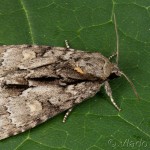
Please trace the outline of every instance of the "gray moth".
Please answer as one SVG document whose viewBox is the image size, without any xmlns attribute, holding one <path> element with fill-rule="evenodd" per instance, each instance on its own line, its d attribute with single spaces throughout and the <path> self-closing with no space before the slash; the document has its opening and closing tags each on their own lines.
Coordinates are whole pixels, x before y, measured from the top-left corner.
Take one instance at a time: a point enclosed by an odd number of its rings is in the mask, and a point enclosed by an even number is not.
<svg viewBox="0 0 150 150">
<path fill-rule="evenodd" d="M 114 106 L 119 110 L 121 109 L 116 105 L 113 99 L 111 89 L 108 81 L 117 77 L 124 75 L 131 84 L 136 93 L 135 89 L 130 81 L 127 77 L 123 72 L 119 70 L 117 63 L 111 63 L 109 59 L 105 57 L 101 54 L 97 52 L 92 53 L 79 50 L 75 50 L 70 48 L 66 42 L 66 48 L 60 47 L 41 46 L 33 45 L 18 45 L 0 46 L 0 117 L 0 140 L 8 137 L 14 135 L 18 134 L 34 127 L 39 124 L 47 120 L 64 111 L 67 111 L 63 121 L 64 123 L 69 113 L 74 106 L 95 95 L 100 89 L 102 85 L 104 85 L 106 92 Z"/>
</svg>

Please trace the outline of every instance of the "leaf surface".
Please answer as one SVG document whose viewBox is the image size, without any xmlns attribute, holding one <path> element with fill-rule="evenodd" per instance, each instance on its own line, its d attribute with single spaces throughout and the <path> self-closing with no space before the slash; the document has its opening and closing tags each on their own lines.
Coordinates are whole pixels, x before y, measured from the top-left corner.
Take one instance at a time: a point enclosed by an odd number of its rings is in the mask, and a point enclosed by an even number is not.
<svg viewBox="0 0 150 150">
<path fill-rule="evenodd" d="M 103 89 L 97 94 L 97 95 L 76 107 L 70 115 L 66 123 L 62 123 L 64 113 L 57 116 L 29 131 L 7 139 L 0 142 L 0 149 L 5 150 L 24 150 L 28 149 L 41 150 L 58 150 L 80 150 L 85 149 L 92 150 L 131 149 L 135 150 L 140 149 L 146 150 L 150 148 L 150 79 L 150 60 L 150 0 L 144 0 L 73 0 L 0 0 L 0 44 L 3 45 L 32 44 L 58 46 L 64 46 L 64 40 L 68 39 L 70 47 L 77 49 L 81 49 L 87 51 L 100 51 L 104 56 L 109 57 L 116 49 L 116 40 L 113 17 L 113 11 L 116 14 L 118 30 L 120 39 L 119 42 L 120 47 L 119 54 L 119 66 L 129 77 L 133 82 L 141 98 L 140 101 L 137 100 L 130 86 L 123 77 L 114 80 L 110 82 L 112 89 L 114 98 L 117 104 L 121 107 L 122 111 L 118 112 L 110 102 Z"/>
</svg>

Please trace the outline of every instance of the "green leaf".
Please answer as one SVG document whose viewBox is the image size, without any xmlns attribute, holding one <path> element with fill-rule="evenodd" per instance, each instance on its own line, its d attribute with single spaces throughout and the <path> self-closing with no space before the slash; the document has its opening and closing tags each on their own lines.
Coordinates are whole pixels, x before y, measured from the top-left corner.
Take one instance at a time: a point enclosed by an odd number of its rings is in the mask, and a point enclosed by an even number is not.
<svg viewBox="0 0 150 150">
<path fill-rule="evenodd" d="M 4 140 L 0 141 L 0 149 L 5 150 L 28 150 L 26 149 L 43 150 L 57 149 L 66 150 L 81 150 L 85 149 L 92 150 L 99 150 L 124 149 L 128 150 L 133 149 L 140 149 L 147 150 L 150 146 L 150 100 L 149 96 L 150 86 L 150 67 L 150 59 L 150 0 L 75 0 L 0 0 L 0 41 L 1 45 L 6 44 L 8 45 L 13 44 L 33 44 L 57 46 L 64 46 L 64 40 L 68 40 L 71 47 L 88 51 L 98 51 L 108 57 L 116 50 L 116 40 L 113 19 L 113 12 L 115 12 L 120 40 L 119 41 L 120 46 L 119 55 L 119 66 L 129 77 L 133 82 L 141 98 L 140 101 L 137 100 L 130 86 L 123 77 L 114 80 L 110 82 L 112 89 L 114 98 L 117 104 L 121 107 L 122 111 L 118 112 L 110 102 L 103 89 L 94 97 L 76 107 L 70 115 L 66 123 L 62 123 L 64 113 L 57 116 L 29 131 Z"/>
</svg>

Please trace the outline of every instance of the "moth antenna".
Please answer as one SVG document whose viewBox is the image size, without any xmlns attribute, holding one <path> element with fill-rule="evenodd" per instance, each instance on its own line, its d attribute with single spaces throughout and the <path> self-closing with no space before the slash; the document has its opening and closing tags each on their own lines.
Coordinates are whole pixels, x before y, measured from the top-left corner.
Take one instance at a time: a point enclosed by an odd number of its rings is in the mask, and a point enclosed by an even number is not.
<svg viewBox="0 0 150 150">
<path fill-rule="evenodd" d="M 140 98 L 133 83 L 127 76 L 126 74 L 121 71 L 119 71 L 120 74 L 124 76 L 131 86 L 135 94 L 139 101 Z"/>
<path fill-rule="evenodd" d="M 119 56 L 119 37 L 117 28 L 116 17 L 114 12 L 114 22 L 116 35 L 116 62 L 118 66 Z"/>
<path fill-rule="evenodd" d="M 115 12 L 114 15 L 114 21 L 116 36 L 116 50 L 117 48 L 116 55 L 116 61 L 118 67 L 119 55 L 119 38 L 117 26 Z M 120 74 L 124 76 L 131 86 L 137 98 L 140 99 L 140 98 L 133 83 L 132 82 L 128 77 L 128 76 L 121 71 L 119 71 Z"/>
</svg>

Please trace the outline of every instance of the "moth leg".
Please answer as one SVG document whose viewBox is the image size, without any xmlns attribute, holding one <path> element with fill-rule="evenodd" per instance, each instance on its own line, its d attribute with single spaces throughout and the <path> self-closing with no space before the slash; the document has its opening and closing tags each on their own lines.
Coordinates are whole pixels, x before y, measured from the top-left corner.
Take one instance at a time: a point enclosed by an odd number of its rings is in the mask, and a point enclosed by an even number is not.
<svg viewBox="0 0 150 150">
<path fill-rule="evenodd" d="M 121 110 L 117 105 L 114 100 L 112 96 L 112 93 L 111 88 L 108 82 L 109 81 L 105 81 L 105 83 L 104 84 L 107 95 L 109 96 L 112 103 L 117 109 L 118 111 L 122 111 Z"/>
<path fill-rule="evenodd" d="M 113 52 L 113 53 L 109 58 L 109 60 L 116 56 L 117 54 L 117 52 Z"/>
<path fill-rule="evenodd" d="M 71 48 L 70 47 L 67 40 L 65 40 L 65 44 L 67 49 Z"/>
<path fill-rule="evenodd" d="M 74 108 L 70 108 L 70 110 L 69 108 L 65 115 L 62 122 L 65 123 L 67 118 L 72 110 Z"/>
</svg>

